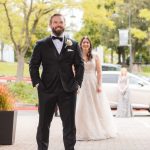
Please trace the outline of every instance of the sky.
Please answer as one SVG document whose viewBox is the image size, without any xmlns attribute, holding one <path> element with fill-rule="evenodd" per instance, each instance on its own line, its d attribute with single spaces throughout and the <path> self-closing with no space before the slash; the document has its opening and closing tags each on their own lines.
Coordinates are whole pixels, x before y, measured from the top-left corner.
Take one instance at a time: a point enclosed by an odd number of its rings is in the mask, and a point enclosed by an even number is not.
<svg viewBox="0 0 150 150">
<path fill-rule="evenodd" d="M 80 9 L 72 8 L 74 9 L 66 9 L 62 10 L 61 14 L 62 13 L 65 17 L 66 21 L 66 29 L 68 33 L 69 35 L 70 33 L 70 37 L 73 37 L 73 33 L 79 31 L 81 29 L 82 25 L 82 23 L 83 11 Z"/>
</svg>

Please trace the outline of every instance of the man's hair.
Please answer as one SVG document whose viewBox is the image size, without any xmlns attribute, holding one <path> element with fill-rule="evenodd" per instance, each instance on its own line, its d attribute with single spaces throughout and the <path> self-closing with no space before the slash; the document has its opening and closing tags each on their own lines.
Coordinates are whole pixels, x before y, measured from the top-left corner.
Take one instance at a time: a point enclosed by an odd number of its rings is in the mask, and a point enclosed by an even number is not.
<svg viewBox="0 0 150 150">
<path fill-rule="evenodd" d="M 63 17 L 63 18 L 65 22 L 65 19 L 63 15 L 58 13 L 54 14 L 53 14 L 50 19 L 50 25 L 52 23 L 52 19 L 57 16 L 59 16 Z"/>
</svg>

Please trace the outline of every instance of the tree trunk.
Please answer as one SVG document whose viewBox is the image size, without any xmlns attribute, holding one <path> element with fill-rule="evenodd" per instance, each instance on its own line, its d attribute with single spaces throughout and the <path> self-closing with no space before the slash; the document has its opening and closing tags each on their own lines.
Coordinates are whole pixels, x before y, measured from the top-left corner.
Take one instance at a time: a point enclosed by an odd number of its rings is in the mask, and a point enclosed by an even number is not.
<svg viewBox="0 0 150 150">
<path fill-rule="evenodd" d="M 113 49 L 111 49 L 111 62 L 113 65 Z"/>
<path fill-rule="evenodd" d="M 132 49 L 132 59 L 133 61 L 131 62 L 135 63 L 135 49 Z"/>
<path fill-rule="evenodd" d="M 24 55 L 22 54 L 18 54 L 17 57 L 17 76 L 16 81 L 18 82 L 23 81 L 24 69 Z"/>
<path fill-rule="evenodd" d="M 124 66 L 126 62 L 125 57 L 125 48 L 122 53 L 122 63 Z"/>
<path fill-rule="evenodd" d="M 3 56 L 4 43 L 2 41 L 1 44 L 1 56 L 0 61 L 4 61 Z"/>
</svg>

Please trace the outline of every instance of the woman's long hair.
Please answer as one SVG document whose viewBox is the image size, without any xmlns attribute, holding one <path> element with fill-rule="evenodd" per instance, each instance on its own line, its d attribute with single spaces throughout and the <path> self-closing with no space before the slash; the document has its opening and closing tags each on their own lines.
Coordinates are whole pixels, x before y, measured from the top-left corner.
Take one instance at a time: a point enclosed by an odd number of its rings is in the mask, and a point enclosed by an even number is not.
<svg viewBox="0 0 150 150">
<path fill-rule="evenodd" d="M 89 61 L 93 58 L 92 51 L 92 44 L 90 39 L 88 38 L 90 37 L 85 36 L 81 39 L 80 43 L 80 47 L 83 52 L 82 47 L 83 46 L 81 46 L 84 39 L 87 39 L 89 41 L 90 45 L 89 52 L 88 50 L 87 57 L 88 61 Z"/>
</svg>

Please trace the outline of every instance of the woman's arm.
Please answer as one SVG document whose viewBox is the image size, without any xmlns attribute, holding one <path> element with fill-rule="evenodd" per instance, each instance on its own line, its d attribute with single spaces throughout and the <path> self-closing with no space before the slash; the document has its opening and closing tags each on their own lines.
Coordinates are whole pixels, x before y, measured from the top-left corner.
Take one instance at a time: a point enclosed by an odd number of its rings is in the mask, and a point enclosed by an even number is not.
<svg viewBox="0 0 150 150">
<path fill-rule="evenodd" d="M 95 56 L 96 63 L 96 67 L 97 79 L 97 92 L 101 92 L 102 88 L 101 90 L 102 84 L 102 75 L 101 64 L 100 59 L 98 55 Z"/>
</svg>

